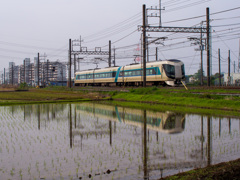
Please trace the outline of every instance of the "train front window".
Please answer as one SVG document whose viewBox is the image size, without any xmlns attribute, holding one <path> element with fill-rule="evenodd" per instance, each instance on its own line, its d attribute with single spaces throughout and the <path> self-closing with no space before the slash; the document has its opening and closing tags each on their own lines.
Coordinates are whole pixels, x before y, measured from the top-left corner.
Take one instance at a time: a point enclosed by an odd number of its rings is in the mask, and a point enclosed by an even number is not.
<svg viewBox="0 0 240 180">
<path fill-rule="evenodd" d="M 167 118 L 163 127 L 163 129 L 174 129 L 176 126 L 176 116 L 174 115 L 172 115 Z"/>
<path fill-rule="evenodd" d="M 175 78 L 175 66 L 167 64 L 163 64 L 163 67 L 166 74 L 169 78 Z"/>
<path fill-rule="evenodd" d="M 184 65 L 181 66 L 182 74 L 183 79 L 185 76 L 185 69 Z"/>
</svg>

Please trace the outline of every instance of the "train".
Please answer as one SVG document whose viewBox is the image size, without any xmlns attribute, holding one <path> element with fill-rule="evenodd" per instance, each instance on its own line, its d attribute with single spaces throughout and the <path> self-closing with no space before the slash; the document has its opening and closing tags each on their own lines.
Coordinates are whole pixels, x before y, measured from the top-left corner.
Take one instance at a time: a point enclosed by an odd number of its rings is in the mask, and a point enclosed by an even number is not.
<svg viewBox="0 0 240 180">
<path fill-rule="evenodd" d="M 143 64 L 138 63 L 136 64 L 132 64 L 124 66 L 119 66 L 111 67 L 100 69 L 96 69 L 81 71 L 75 73 L 75 81 L 74 79 L 75 86 L 143 86 Z M 185 79 L 185 71 L 184 64 L 181 60 L 173 59 L 161 61 L 146 62 L 146 85 L 151 86 L 163 85 L 176 86 L 180 85 Z"/>
<path fill-rule="evenodd" d="M 82 114 L 86 113 L 87 116 L 91 116 L 102 119 L 125 124 L 137 127 L 143 127 L 144 122 L 143 117 L 143 110 L 135 109 L 124 107 L 114 106 L 103 104 L 93 103 L 95 104 L 89 103 L 82 103 L 78 105 L 77 104 L 76 110 Z M 185 114 L 170 112 L 171 111 L 163 112 L 155 112 L 146 110 L 146 123 L 147 129 L 151 130 L 165 133 L 170 134 L 174 134 L 181 133 L 184 131 L 185 127 Z"/>
</svg>

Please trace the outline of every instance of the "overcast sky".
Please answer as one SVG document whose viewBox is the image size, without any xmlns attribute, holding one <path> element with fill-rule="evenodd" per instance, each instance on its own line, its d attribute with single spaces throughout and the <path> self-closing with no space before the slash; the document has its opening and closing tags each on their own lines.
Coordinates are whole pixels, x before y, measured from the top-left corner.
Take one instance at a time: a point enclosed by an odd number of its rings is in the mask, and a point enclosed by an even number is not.
<svg viewBox="0 0 240 180">
<path fill-rule="evenodd" d="M 69 39 L 79 39 L 80 35 L 83 40 L 82 45 L 92 51 L 96 47 L 102 47 L 102 50 L 108 50 L 108 43 L 110 39 L 113 43 L 111 47 L 116 48 L 116 65 L 124 65 L 133 63 L 134 59 L 134 55 L 140 54 L 139 48 L 141 32 L 137 31 L 138 25 L 142 25 L 142 5 L 145 3 L 147 8 L 154 7 L 159 4 L 159 0 L 72 0 L 0 0 L 0 58 L 1 64 L 0 73 L 3 74 L 3 68 L 9 69 L 9 62 L 15 62 L 17 66 L 23 63 L 24 58 L 30 58 L 32 63 L 38 52 L 42 55 L 45 53 L 50 61 L 54 61 L 58 60 L 65 63 L 68 59 L 68 43 Z M 206 8 L 209 7 L 211 15 L 211 23 L 213 32 L 212 37 L 212 56 L 212 70 L 214 74 L 218 71 L 218 60 L 217 50 L 221 47 L 222 65 L 222 72 L 227 72 L 227 62 L 228 50 L 231 50 L 231 70 L 233 71 L 234 60 L 237 68 L 239 51 L 240 27 L 240 0 L 162 0 L 162 7 L 166 8 L 162 12 L 162 26 L 181 26 L 185 27 L 196 26 L 200 26 L 201 22 L 206 20 L 206 17 L 194 18 L 206 14 Z M 193 74 L 199 69 L 200 59 L 200 52 L 195 50 L 199 46 L 192 46 L 189 37 L 200 37 L 200 34 L 160 33 L 148 33 L 149 38 L 158 37 L 167 37 L 167 39 L 159 44 L 152 44 L 149 50 L 150 60 L 155 60 L 155 50 L 158 46 L 158 59 L 181 59 L 185 64 L 186 74 Z M 93 56 L 82 56 L 84 60 L 80 68 L 81 70 L 96 67 L 93 63 Z M 159 18 L 149 18 L 150 25 L 158 25 Z M 108 63 L 100 62 L 97 67 L 106 67 Z M 206 52 L 204 52 L 204 69 L 206 62 Z M 105 60 L 108 57 L 100 57 Z M 188 20 L 182 20 L 188 18 Z"/>
</svg>

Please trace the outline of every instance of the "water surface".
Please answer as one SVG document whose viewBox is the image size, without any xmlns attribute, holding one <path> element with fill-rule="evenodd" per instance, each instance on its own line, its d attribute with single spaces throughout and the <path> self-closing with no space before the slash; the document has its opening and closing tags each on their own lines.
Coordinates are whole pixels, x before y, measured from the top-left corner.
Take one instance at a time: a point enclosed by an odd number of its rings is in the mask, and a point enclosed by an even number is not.
<svg viewBox="0 0 240 180">
<path fill-rule="evenodd" d="M 94 103 L 83 103 L 79 104 L 49 104 L 0 107 L 0 179 L 105 179 L 155 179 L 191 169 L 236 159 L 240 157 L 239 139 L 240 137 L 240 122 L 239 118 L 218 117 L 209 117 L 191 114 L 181 114 L 169 111 L 165 112 L 157 112 L 120 107 Z"/>
</svg>

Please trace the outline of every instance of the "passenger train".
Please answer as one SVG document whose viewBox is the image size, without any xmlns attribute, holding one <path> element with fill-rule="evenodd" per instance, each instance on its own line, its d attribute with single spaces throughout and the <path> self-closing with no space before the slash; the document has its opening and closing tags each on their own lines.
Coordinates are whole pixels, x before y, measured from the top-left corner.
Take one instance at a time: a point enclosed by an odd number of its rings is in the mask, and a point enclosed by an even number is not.
<svg viewBox="0 0 240 180">
<path fill-rule="evenodd" d="M 116 67 L 112 67 L 101 69 L 96 69 L 83 71 L 75 73 L 75 86 L 141 86 L 143 83 L 143 64 L 131 64 L 124 66 Z M 180 84 L 185 78 L 185 70 L 183 62 L 175 59 L 170 59 L 172 60 L 158 61 L 150 62 L 146 63 L 146 85 L 164 85 L 175 86 Z"/>
<path fill-rule="evenodd" d="M 76 108 L 77 112 L 81 112 L 82 116 L 85 112 L 87 116 L 93 116 L 102 119 L 109 120 L 115 122 L 121 123 L 134 126 L 137 127 L 143 127 L 144 122 L 143 117 L 143 110 L 129 108 L 125 107 L 121 107 L 95 103 L 96 104 L 88 103 L 82 103 L 76 106 Z M 170 112 L 169 111 L 165 112 L 156 112 L 146 110 L 146 121 L 147 129 L 165 133 L 172 134 L 180 133 L 184 131 L 185 127 L 185 114 Z"/>
</svg>

